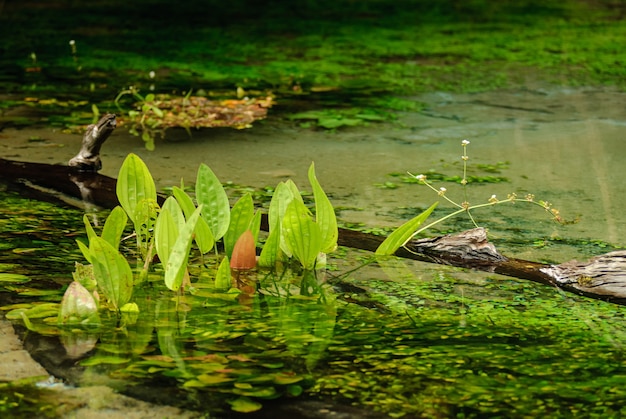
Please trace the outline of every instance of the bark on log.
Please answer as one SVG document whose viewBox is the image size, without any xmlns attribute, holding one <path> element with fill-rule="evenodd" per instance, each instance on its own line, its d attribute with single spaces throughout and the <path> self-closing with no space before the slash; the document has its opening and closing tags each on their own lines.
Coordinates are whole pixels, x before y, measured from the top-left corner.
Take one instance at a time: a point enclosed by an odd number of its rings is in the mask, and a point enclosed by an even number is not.
<svg viewBox="0 0 626 419">
<path fill-rule="evenodd" d="M 69 161 L 68 165 L 75 168 L 79 171 L 92 172 L 96 172 L 102 168 L 101 160 L 99 155 L 102 144 L 106 141 L 117 125 L 115 114 L 105 114 L 96 124 L 92 124 L 88 126 L 82 141 L 82 147 L 78 154 Z"/>
<path fill-rule="evenodd" d="M 536 282 L 581 295 L 618 304 L 626 305 L 626 251 L 611 252 L 594 258 L 586 263 L 571 261 L 558 265 L 550 265 L 502 256 L 488 240 L 484 229 L 479 228 L 452 235 L 414 240 L 396 252 L 396 256 L 422 261 L 480 270 Z M 106 208 L 112 208 L 118 204 L 115 190 L 116 180 L 94 172 L 81 172 L 72 167 L 13 161 L 0 159 L 0 178 L 9 184 L 16 186 L 23 192 L 25 187 L 29 195 L 38 199 L 69 202 L 63 196 L 78 198 L 84 205 L 95 205 Z M 339 228 L 338 245 L 370 251 L 375 251 L 385 237 Z M 267 219 L 265 215 L 261 225 L 267 230 Z M 165 196 L 159 195 L 159 201 L 163 202 Z"/>
</svg>

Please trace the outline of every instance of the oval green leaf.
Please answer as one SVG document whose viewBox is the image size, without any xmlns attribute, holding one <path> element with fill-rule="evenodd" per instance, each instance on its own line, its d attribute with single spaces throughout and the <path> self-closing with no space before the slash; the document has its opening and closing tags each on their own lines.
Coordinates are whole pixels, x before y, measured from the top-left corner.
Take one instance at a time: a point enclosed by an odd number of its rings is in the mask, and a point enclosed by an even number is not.
<svg viewBox="0 0 626 419">
<path fill-rule="evenodd" d="M 182 280 L 187 267 L 187 263 L 194 231 L 203 206 L 201 204 L 189 218 L 179 233 L 178 237 L 169 255 L 169 258 L 165 268 L 165 283 L 168 288 L 172 290 L 178 290 L 182 284 Z"/>
<path fill-rule="evenodd" d="M 116 249 L 118 249 L 120 241 L 128 220 L 126 213 L 121 206 L 116 206 L 110 213 L 105 222 L 102 233 L 102 237 Z"/>
<path fill-rule="evenodd" d="M 285 245 L 293 255 L 302 265 L 306 269 L 313 269 L 316 259 L 322 248 L 322 234 L 318 225 L 310 218 L 307 208 L 299 200 L 293 200 L 287 207 L 282 223 L 282 235 Z"/>
<path fill-rule="evenodd" d="M 210 251 L 213 247 L 215 243 L 210 227 L 202 217 L 198 219 L 195 231 L 195 241 L 201 253 L 204 254 Z M 183 189 L 174 186 L 173 191 L 174 196 L 178 202 L 184 213 L 186 218 L 188 218 L 192 215 L 196 208 L 191 198 Z"/>
<path fill-rule="evenodd" d="M 137 224 L 136 209 L 139 202 L 144 199 L 156 202 L 157 197 L 156 193 L 156 189 L 153 178 L 144 162 L 136 155 L 136 154 L 132 153 L 127 156 L 122 165 L 119 172 L 116 187 L 116 193 L 120 204 L 134 224 Z"/>
<path fill-rule="evenodd" d="M 219 180 L 210 168 L 206 164 L 201 164 L 197 173 L 196 186 L 196 198 L 199 205 L 204 205 L 202 216 L 210 227 L 214 240 L 218 240 L 223 237 L 227 230 L 230 222 L 230 206 L 227 195 L 222 185 Z"/>
<path fill-rule="evenodd" d="M 95 237 L 90 243 L 89 251 L 92 256 L 92 262 L 94 270 L 94 274 L 99 287 L 104 295 L 111 303 L 115 309 L 118 309 L 129 301 L 132 295 L 133 287 L 133 275 L 130 267 L 126 259 L 109 243 L 101 237 Z"/>
<path fill-rule="evenodd" d="M 179 235 L 179 228 L 172 215 L 169 211 L 162 211 L 158 217 L 155 226 L 155 244 L 158 256 L 163 266 L 167 265 L 171 251 L 173 248 Z"/>
</svg>

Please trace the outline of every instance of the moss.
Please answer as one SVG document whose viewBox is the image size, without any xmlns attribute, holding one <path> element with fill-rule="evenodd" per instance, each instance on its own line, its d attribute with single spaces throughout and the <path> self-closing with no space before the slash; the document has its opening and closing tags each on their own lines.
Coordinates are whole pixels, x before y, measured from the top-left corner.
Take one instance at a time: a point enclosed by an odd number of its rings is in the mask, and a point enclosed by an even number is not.
<svg viewBox="0 0 626 419">
<path fill-rule="evenodd" d="M 386 2 L 374 0 L 362 2 L 308 2 L 294 7 L 291 2 L 251 3 L 241 0 L 226 4 L 215 2 L 187 2 L 183 4 L 105 1 L 73 7 L 71 3 L 55 2 L 53 8 L 26 1 L 6 7 L 0 19 L 0 34 L 5 40 L 1 83 L 15 91 L 36 86 L 36 92 L 54 94 L 67 89 L 81 96 L 109 97 L 128 83 L 149 84 L 148 71 L 157 71 L 156 88 L 163 90 L 196 88 L 221 89 L 247 88 L 272 89 L 283 96 L 318 91 L 341 91 L 344 97 L 384 91 L 397 94 L 433 90 L 476 91 L 517 84 L 518 75 L 532 70 L 534 76 L 567 84 L 608 83 L 623 85 L 626 54 L 618 45 L 626 30 L 626 23 L 615 18 L 621 11 L 610 9 L 608 3 L 596 2 L 594 6 L 572 1 L 521 1 L 504 2 L 412 1 Z M 76 40 L 75 55 L 67 43 Z M 35 68 L 41 72 L 24 72 Z M 95 81 L 96 89 L 88 90 Z"/>
</svg>

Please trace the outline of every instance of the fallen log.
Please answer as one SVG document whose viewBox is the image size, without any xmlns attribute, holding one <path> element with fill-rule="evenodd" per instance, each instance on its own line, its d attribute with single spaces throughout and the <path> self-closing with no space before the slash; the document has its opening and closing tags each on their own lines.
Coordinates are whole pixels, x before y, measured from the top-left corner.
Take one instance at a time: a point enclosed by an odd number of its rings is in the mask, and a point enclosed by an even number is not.
<svg viewBox="0 0 626 419">
<path fill-rule="evenodd" d="M 557 265 L 550 265 L 507 257 L 499 253 L 493 244 L 489 242 L 484 229 L 478 228 L 452 235 L 412 240 L 396 252 L 396 256 L 422 261 L 484 271 L 536 282 L 588 297 L 626 306 L 626 251 L 611 252 L 591 259 L 585 263 L 574 260 Z M 18 189 L 27 196 L 42 200 L 61 201 L 83 207 L 93 205 L 109 209 L 119 205 L 115 190 L 116 180 L 97 173 L 100 166 L 99 156 L 92 147 L 99 148 L 104 140 L 99 135 L 107 137 L 115 127 L 115 118 L 109 114 L 104 116 L 95 127 L 87 130 L 81 151 L 72 161 L 78 164 L 66 166 L 13 161 L 0 158 L 0 177 L 7 185 Z M 374 252 L 385 237 L 352 230 L 339 228 L 338 245 Z M 262 228 L 268 229 L 267 216 L 263 217 Z M 163 202 L 165 196 L 159 194 L 158 201 Z M 68 200 L 67 196 L 78 200 Z"/>
</svg>

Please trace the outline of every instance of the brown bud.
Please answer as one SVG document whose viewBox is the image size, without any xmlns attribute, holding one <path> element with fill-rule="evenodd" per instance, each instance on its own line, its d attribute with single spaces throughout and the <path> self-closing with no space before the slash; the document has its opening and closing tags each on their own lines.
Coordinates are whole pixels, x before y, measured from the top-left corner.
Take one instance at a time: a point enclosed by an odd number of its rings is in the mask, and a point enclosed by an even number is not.
<svg viewBox="0 0 626 419">
<path fill-rule="evenodd" d="M 238 270 L 246 270 L 253 269 L 256 265 L 256 250 L 254 236 L 250 230 L 246 230 L 238 239 L 234 246 L 230 262 L 230 268 Z"/>
</svg>

